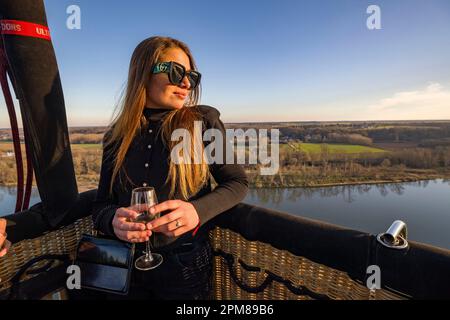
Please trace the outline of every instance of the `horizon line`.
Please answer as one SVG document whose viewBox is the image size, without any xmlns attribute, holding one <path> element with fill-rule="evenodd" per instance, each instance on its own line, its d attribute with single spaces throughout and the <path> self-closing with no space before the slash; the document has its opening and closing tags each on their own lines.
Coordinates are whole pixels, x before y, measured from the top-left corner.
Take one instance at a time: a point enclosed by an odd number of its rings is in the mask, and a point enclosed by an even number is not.
<svg viewBox="0 0 450 320">
<path fill-rule="evenodd" d="M 450 121 L 450 119 L 410 119 L 404 120 L 303 120 L 281 121 L 242 121 L 224 122 L 224 124 L 247 124 L 252 123 L 263 124 L 286 123 L 337 123 L 354 122 L 352 123 L 361 122 L 394 122 L 446 122 Z M 68 126 L 68 128 L 91 127 L 106 127 L 109 125 L 76 125 L 72 126 Z M 5 130 L 12 129 L 9 127 L 4 127 L 0 129 L 1 130 Z M 18 127 L 18 129 L 23 129 L 23 127 Z"/>
</svg>

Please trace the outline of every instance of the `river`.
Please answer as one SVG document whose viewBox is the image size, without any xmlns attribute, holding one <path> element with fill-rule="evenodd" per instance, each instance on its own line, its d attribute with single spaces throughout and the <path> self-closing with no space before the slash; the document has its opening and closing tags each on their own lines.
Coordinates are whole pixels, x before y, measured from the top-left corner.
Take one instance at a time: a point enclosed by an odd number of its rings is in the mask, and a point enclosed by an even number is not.
<svg viewBox="0 0 450 320">
<path fill-rule="evenodd" d="M 357 185 L 311 188 L 275 188 L 251 189 L 244 202 L 260 206 L 270 208 L 292 214 L 336 224 L 350 228 L 376 234 L 385 231 L 395 219 L 407 222 L 409 239 L 445 248 L 450 249 L 450 181 L 441 179 L 415 182 L 372 185 Z M 14 210 L 16 189 L 12 187 L 0 187 L 0 216 L 8 214 Z M 39 195 L 37 190 L 33 190 L 31 204 L 39 202 Z"/>
</svg>

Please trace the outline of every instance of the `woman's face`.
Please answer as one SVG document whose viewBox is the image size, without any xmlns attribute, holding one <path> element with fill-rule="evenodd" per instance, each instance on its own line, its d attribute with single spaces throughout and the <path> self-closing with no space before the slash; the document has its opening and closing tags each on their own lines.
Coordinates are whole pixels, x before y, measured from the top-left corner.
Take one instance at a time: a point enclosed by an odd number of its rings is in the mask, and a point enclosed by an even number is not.
<svg viewBox="0 0 450 320">
<path fill-rule="evenodd" d="M 179 86 L 170 83 L 167 73 L 159 73 L 154 75 L 153 73 L 147 86 L 147 102 L 146 107 L 151 108 L 178 109 L 182 108 L 190 92 L 190 83 L 186 76 Z M 167 62 L 174 61 L 179 63 L 185 67 L 186 71 L 191 70 L 189 56 L 180 48 L 172 48 L 165 51 L 159 62 Z"/>
</svg>

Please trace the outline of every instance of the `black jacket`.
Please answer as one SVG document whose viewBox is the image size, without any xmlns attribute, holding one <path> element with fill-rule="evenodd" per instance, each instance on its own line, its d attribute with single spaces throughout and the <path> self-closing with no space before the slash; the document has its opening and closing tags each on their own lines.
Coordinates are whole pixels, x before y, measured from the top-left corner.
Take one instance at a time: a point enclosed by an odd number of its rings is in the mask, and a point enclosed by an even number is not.
<svg viewBox="0 0 450 320">
<path fill-rule="evenodd" d="M 164 146 L 162 138 L 158 132 L 163 119 L 170 110 L 164 109 L 149 109 L 145 108 L 143 114 L 148 122 L 134 139 L 126 155 L 122 169 L 116 177 L 112 195 L 109 195 L 109 187 L 113 168 L 112 157 L 105 157 L 109 150 L 103 148 L 103 152 L 100 179 L 96 198 L 94 202 L 92 215 L 95 228 L 107 235 L 115 236 L 112 226 L 112 221 L 116 210 L 121 207 L 129 207 L 132 189 L 141 186 L 155 186 L 159 203 L 168 200 L 169 186 L 165 184 L 169 166 L 169 150 Z M 219 214 L 231 208 L 244 199 L 248 190 L 248 182 L 245 172 L 241 166 L 236 164 L 219 164 L 215 163 L 208 166 L 217 185 L 212 191 L 211 182 L 205 186 L 193 197 L 189 201 L 195 207 L 200 219 L 198 234 L 209 229 L 205 227 L 206 223 Z M 200 105 L 196 107 L 204 119 L 203 129 L 216 128 L 222 132 L 225 146 L 225 126 L 219 118 L 220 114 L 218 110 L 209 106 Z M 189 232 L 181 236 L 180 242 L 189 241 L 194 236 L 196 232 Z"/>
</svg>

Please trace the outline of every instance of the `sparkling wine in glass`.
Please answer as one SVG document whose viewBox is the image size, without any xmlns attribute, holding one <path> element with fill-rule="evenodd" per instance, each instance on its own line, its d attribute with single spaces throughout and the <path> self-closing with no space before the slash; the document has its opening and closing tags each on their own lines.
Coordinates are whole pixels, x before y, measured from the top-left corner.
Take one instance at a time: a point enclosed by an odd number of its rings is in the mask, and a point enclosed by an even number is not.
<svg viewBox="0 0 450 320">
<path fill-rule="evenodd" d="M 143 223 L 145 225 L 160 216 L 159 214 L 152 215 L 150 212 L 150 208 L 157 204 L 157 200 L 156 193 L 153 187 L 140 187 L 132 190 L 131 207 L 140 214 L 133 222 Z M 163 256 L 157 253 L 152 253 L 150 249 L 150 239 L 146 243 L 146 250 L 144 255 L 138 258 L 135 262 L 135 267 L 139 270 L 145 271 L 153 269 L 159 266 L 163 261 Z M 156 235 L 152 234 L 151 238 L 154 238 Z"/>
</svg>

